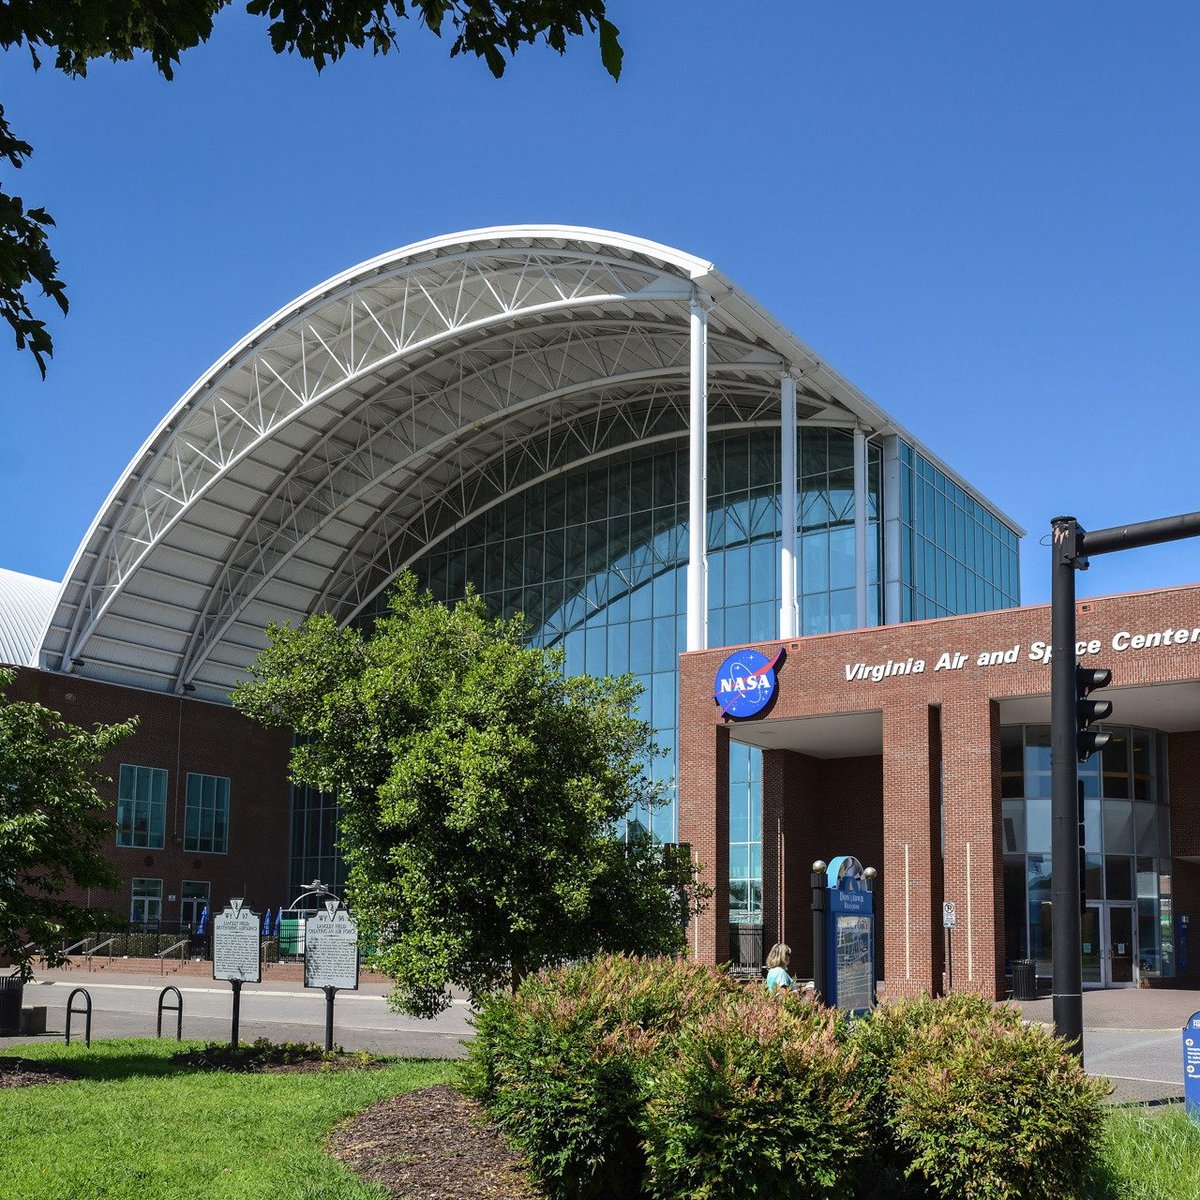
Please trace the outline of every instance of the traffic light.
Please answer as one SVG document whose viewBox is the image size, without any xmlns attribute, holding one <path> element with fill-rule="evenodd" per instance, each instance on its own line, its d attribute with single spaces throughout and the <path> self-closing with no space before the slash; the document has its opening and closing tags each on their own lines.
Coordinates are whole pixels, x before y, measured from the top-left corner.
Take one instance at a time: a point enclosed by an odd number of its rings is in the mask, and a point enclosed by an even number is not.
<svg viewBox="0 0 1200 1200">
<path fill-rule="evenodd" d="M 1108 686 L 1112 678 L 1112 670 L 1101 668 L 1087 668 L 1076 666 L 1076 740 L 1078 761 L 1082 763 L 1111 740 L 1111 734 L 1089 728 L 1094 723 L 1108 718 L 1112 712 L 1112 703 L 1104 700 L 1093 700 L 1088 698 L 1091 692 Z"/>
</svg>

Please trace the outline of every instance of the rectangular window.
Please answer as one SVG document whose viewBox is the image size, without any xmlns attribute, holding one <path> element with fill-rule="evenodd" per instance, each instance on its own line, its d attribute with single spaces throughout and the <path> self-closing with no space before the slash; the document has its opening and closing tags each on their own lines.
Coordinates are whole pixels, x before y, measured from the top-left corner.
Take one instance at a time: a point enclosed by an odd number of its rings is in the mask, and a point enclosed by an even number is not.
<svg viewBox="0 0 1200 1200">
<path fill-rule="evenodd" d="M 117 846 L 156 849 L 163 849 L 166 805 L 167 770 L 122 764 L 119 773 Z"/>
<path fill-rule="evenodd" d="M 130 918 L 131 924 L 144 926 L 156 924 L 161 920 L 162 910 L 162 879 L 133 878 L 131 882 L 131 897 Z"/>
<path fill-rule="evenodd" d="M 229 778 L 189 773 L 187 779 L 187 792 L 185 826 L 185 851 L 192 852 L 226 853 L 228 849 Z"/>
<path fill-rule="evenodd" d="M 210 890 L 210 883 L 206 881 L 185 880 L 182 881 L 181 904 L 181 929 L 191 930 L 197 928 L 202 912 L 209 906 Z"/>
</svg>

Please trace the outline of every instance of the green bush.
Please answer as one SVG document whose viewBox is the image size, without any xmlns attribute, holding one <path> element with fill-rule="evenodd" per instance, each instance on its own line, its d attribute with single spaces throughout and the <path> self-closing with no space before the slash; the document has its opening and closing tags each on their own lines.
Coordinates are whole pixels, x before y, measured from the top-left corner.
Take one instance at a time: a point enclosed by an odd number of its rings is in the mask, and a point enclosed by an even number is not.
<svg viewBox="0 0 1200 1200">
<path fill-rule="evenodd" d="M 758 1197 L 798 1200 L 846 1194 L 853 1184 L 867 1144 L 867 1124 L 857 1084 L 854 1055 L 845 1051 L 842 1018 L 835 1012 L 800 1001 L 779 1002 L 758 991 L 702 1016 L 678 1038 L 673 1054 L 657 1073 L 643 1123 L 650 1195 L 665 1200 L 686 1196 L 702 1200 L 747 1200 Z"/>
<path fill-rule="evenodd" d="M 743 993 L 741 987 L 723 973 L 694 963 L 613 955 L 525 979 L 514 997 L 495 996 L 484 1001 L 474 1021 L 476 1033 L 462 1075 L 464 1090 L 482 1102 L 513 1143 L 522 1150 L 550 1196 L 568 1198 L 639 1196 L 644 1169 L 638 1122 L 648 1096 L 654 1066 L 687 1022 Z"/>
<path fill-rule="evenodd" d="M 998 1009 L 990 1020 L 953 1012 L 913 1032 L 907 1048 L 894 1065 L 888 1085 L 891 1137 L 910 1174 L 921 1181 L 924 1195 L 965 1200 L 1066 1200 L 1083 1195 L 1087 1170 L 1101 1129 L 1104 1082 L 1088 1078 L 1065 1044 L 1038 1025 L 1021 1026 L 1007 1010 Z"/>
<path fill-rule="evenodd" d="M 1012 1030 L 1021 1028 L 1020 1012 L 1006 1005 L 998 1007 L 975 993 L 955 993 L 937 1000 L 927 996 L 884 1004 L 852 1024 L 849 1045 L 857 1060 L 857 1077 L 870 1130 L 868 1154 L 863 1165 L 863 1195 L 884 1200 L 902 1200 L 906 1197 L 923 1198 L 927 1192 L 921 1178 L 908 1178 L 912 1152 L 895 1141 L 893 1132 L 897 1117 L 897 1104 L 891 1081 L 897 1065 L 920 1032 L 935 1025 L 959 1031 L 973 1025 L 990 1026 L 994 1021 Z"/>
</svg>

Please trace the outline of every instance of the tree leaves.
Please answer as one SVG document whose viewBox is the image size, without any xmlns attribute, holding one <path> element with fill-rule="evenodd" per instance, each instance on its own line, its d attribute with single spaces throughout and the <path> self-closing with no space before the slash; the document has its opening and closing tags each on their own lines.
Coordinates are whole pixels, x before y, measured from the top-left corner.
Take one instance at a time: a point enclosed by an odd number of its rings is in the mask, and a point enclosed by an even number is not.
<svg viewBox="0 0 1200 1200">
<path fill-rule="evenodd" d="M 370 46 L 374 54 L 385 54 L 398 47 L 395 21 L 413 17 L 439 38 L 447 24 L 453 32 L 450 57 L 467 52 L 483 59 L 495 78 L 503 76 L 509 58 L 525 45 L 541 42 L 563 55 L 571 38 L 598 31 L 602 65 L 614 79 L 619 78 L 623 54 L 616 27 L 605 18 L 607 0 L 412 0 L 411 6 L 404 0 L 246 0 L 248 14 L 269 17 L 268 36 L 275 53 L 298 53 L 320 71 L 349 52 Z M 42 65 L 41 48 L 54 50 L 54 68 L 72 77 L 84 77 L 92 60 L 130 61 L 140 52 L 147 53 L 162 76 L 170 81 L 183 52 L 210 39 L 214 16 L 232 0 L 17 0 L 0 6 L 0 51 L 26 48 L 36 69 Z M 22 199 L 0 188 L 0 317 L 12 328 L 18 349 L 31 352 L 44 379 L 54 343 L 44 321 L 34 317 L 30 297 L 38 289 L 65 314 L 69 304 L 46 234 L 54 222 L 44 208 L 27 209 Z M 18 169 L 33 149 L 13 136 L 0 109 L 0 159 Z"/>
<path fill-rule="evenodd" d="M 87 914 L 62 897 L 68 889 L 117 887 L 119 881 L 99 850 L 111 838 L 114 828 L 95 787 L 102 778 L 94 769 L 96 763 L 135 727 L 133 722 L 99 727 L 90 732 L 64 721 L 59 714 L 33 702 L 12 702 L 0 694 L 0 951 L 28 978 L 32 956 L 42 948 L 52 962 L 65 937 L 85 923 Z M 16 673 L 0 669 L 0 691 L 11 685 Z"/>
<path fill-rule="evenodd" d="M 236 689 L 233 702 L 250 716 L 275 724 L 291 722 L 299 735 L 291 767 L 296 780 L 335 795 L 342 813 L 339 847 L 350 863 L 350 888 L 359 922 L 380 932 L 375 963 L 396 981 L 394 1001 L 406 1011 L 428 1015 L 447 1006 L 451 985 L 481 996 L 539 968 L 610 949 L 661 954 L 681 949 L 684 925 L 701 898 L 691 860 L 665 854 L 646 837 L 621 838 L 621 824 L 635 804 L 653 806 L 662 796 L 644 770 L 654 752 L 649 727 L 630 714 L 638 689 L 631 679 L 563 678 L 561 653 L 527 646 L 521 622 L 491 619 L 475 594 L 451 608 L 418 593 L 414 577 L 404 576 L 390 599 L 390 611 L 370 633 L 336 629 L 329 618 L 313 618 L 298 630 L 275 627 L 249 682 Z"/>
</svg>

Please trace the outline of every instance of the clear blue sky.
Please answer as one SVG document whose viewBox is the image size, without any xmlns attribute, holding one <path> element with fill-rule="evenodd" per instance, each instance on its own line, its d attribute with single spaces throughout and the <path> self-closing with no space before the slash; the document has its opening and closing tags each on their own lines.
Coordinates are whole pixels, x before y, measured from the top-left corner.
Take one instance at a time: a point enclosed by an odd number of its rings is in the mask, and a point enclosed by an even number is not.
<svg viewBox="0 0 1200 1200">
<path fill-rule="evenodd" d="M 370 256 L 434 234 L 499 223 L 554 222 L 600 226 L 656 239 L 711 260 L 1027 529 L 1022 581 L 1026 603 L 1048 598 L 1048 518 L 1069 511 L 1093 528 L 1200 509 L 1200 345 L 1200 7 L 1181 1 L 1142 6 L 1099 0 L 772 2 L 745 6 L 678 0 L 609 0 L 627 55 L 619 84 L 604 75 L 594 42 L 574 45 L 564 60 L 537 47 L 522 53 L 501 82 L 414 26 L 399 57 L 354 56 L 318 77 L 308 64 L 272 54 L 263 23 L 227 12 L 209 45 L 188 53 L 170 85 L 144 63 L 96 66 L 83 82 L 31 71 L 22 55 L 0 59 L 0 105 L 37 154 L 25 171 L 0 170 L 5 183 L 58 218 L 54 244 L 73 304 L 69 318 L 52 323 L 58 348 L 45 384 L 31 360 L 0 343 L 0 566 L 60 579 L 101 502 L 149 431 L 194 380 L 246 331 L 313 284 Z M 1200 540 L 1099 559 L 1079 582 L 1084 595 L 1200 580 Z"/>
</svg>

